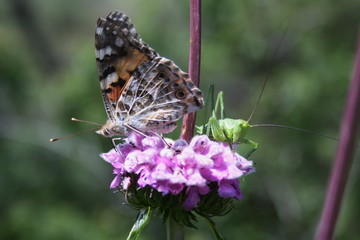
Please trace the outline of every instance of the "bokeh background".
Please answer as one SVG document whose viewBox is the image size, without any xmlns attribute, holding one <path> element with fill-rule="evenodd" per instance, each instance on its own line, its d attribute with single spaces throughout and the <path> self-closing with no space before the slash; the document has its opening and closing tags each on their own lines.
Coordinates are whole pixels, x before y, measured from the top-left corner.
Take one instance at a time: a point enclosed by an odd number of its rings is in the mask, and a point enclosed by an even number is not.
<svg viewBox="0 0 360 240">
<path fill-rule="evenodd" d="M 0 140 L 0 239 L 87 239 L 125 239 L 136 217 L 136 212 L 125 205 L 121 194 L 115 194 L 108 187 L 113 177 L 111 167 L 99 158 L 99 153 L 108 151 L 112 146 L 109 140 L 91 132 L 50 144 L 49 138 L 62 136 L 93 127 L 87 124 L 70 122 L 71 117 L 103 123 L 106 119 L 100 92 L 94 54 L 94 31 L 97 18 L 106 16 L 110 11 L 118 9 L 129 15 L 142 38 L 163 56 L 172 59 L 183 69 L 187 69 L 189 40 L 189 1 L 141 0 L 126 1 L 74 0 L 70 1 L 40 0 L 1 0 L 0 5 Z M 268 0 L 203 0 L 203 31 L 201 87 L 205 93 L 210 83 L 215 83 L 216 89 L 225 91 L 225 101 L 228 117 L 247 119 L 254 107 L 267 74 L 270 70 L 270 77 L 252 123 L 274 123 L 298 127 L 337 137 L 339 126 L 352 68 L 360 16 L 360 2 L 356 0 L 338 1 L 322 0 L 316 1 L 298 0 L 290 1 Z M 252 128 L 247 136 L 261 145 L 251 158 L 256 164 L 257 172 L 243 179 L 241 183 L 244 199 L 237 202 L 234 210 L 225 217 L 214 218 L 221 233 L 229 239 L 309 239 L 313 236 L 321 209 L 329 173 L 336 147 L 336 141 L 306 133 L 276 128 Z M 338 224 L 336 239 L 354 239 L 360 235 L 359 223 L 360 213 L 359 153 L 355 159 Z M 139 238 L 144 240 L 165 239 L 165 229 L 160 219 L 154 219 Z M 198 230 L 187 230 L 187 239 L 213 239 L 205 222 L 199 218 Z M 178 138 L 177 131 L 171 137 Z"/>
</svg>

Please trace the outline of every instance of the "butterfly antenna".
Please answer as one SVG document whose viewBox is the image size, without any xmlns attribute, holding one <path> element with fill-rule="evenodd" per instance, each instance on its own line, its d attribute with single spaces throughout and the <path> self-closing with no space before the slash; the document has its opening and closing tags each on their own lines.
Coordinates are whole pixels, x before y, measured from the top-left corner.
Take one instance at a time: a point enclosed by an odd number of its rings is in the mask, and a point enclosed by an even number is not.
<svg viewBox="0 0 360 240">
<path fill-rule="evenodd" d="M 67 138 L 78 135 L 85 132 L 96 130 L 99 128 L 97 127 L 95 128 L 93 128 L 81 131 L 70 135 L 58 138 L 53 138 L 48 141 L 53 142 Z M 101 126 L 102 124 L 97 123 L 89 121 L 76 119 L 77 118 L 71 118 L 71 121 L 86 123 L 90 124 L 95 125 Z"/>
<path fill-rule="evenodd" d="M 75 118 L 71 118 L 71 121 L 80 122 L 91 124 L 100 126 L 103 125 L 95 122 L 93 122 L 84 120 L 80 120 Z"/>
<path fill-rule="evenodd" d="M 92 131 L 97 129 L 99 128 L 93 128 L 85 130 L 84 130 L 73 134 L 58 138 L 53 138 L 48 141 L 53 142 L 64 139 L 75 136 L 81 134 L 85 132 Z"/>
<path fill-rule="evenodd" d="M 264 90 L 269 78 L 270 78 L 271 71 L 272 71 L 275 59 L 282 43 L 287 33 L 288 29 L 289 28 L 286 28 L 281 37 L 280 41 L 279 41 L 273 54 L 270 63 L 270 67 L 267 73 L 265 80 L 264 80 L 262 88 L 256 103 L 247 121 L 248 122 L 251 120 L 256 111 L 262 97 Z"/>
<path fill-rule="evenodd" d="M 290 129 L 298 131 L 310 133 L 320 136 L 337 141 L 340 141 L 337 138 L 333 137 L 323 134 L 313 131 L 289 126 L 277 124 L 254 124 L 250 126 L 257 127 L 274 127 Z"/>
</svg>

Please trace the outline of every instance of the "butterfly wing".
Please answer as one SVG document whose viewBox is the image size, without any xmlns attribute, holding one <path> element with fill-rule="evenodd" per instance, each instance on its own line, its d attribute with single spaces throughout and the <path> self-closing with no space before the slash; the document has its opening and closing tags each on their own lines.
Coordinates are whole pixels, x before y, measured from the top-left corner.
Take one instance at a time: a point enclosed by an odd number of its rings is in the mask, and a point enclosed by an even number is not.
<svg viewBox="0 0 360 240">
<path fill-rule="evenodd" d="M 122 13 L 117 11 L 110 13 L 105 19 L 101 18 L 98 18 L 95 36 L 96 58 L 97 65 L 99 72 L 99 76 L 103 99 L 108 117 L 111 121 L 116 121 L 116 116 L 114 116 L 116 105 L 126 85 L 130 84 L 130 80 L 139 65 L 146 61 L 151 61 L 159 55 L 140 39 L 129 17 Z"/>
<path fill-rule="evenodd" d="M 129 99 L 124 98 L 120 105 L 119 110 L 127 113 L 128 124 L 142 131 L 154 131 L 160 133 L 164 133 L 171 132 L 176 126 L 175 122 L 185 114 L 199 110 L 204 103 L 201 91 L 193 83 L 187 74 L 178 68 L 172 61 L 162 57 L 158 57 L 149 64 L 144 64 L 140 66 L 138 72 L 142 75 L 134 77 L 133 81 L 126 90 L 125 94 Z"/>
<path fill-rule="evenodd" d="M 109 121 L 97 132 L 105 136 L 128 135 L 126 125 L 144 132 L 153 131 L 161 133 L 170 132 L 176 127 L 175 121 L 187 113 L 196 111 L 204 105 L 201 91 L 195 87 L 187 74 L 179 69 L 173 62 L 160 56 L 144 42 L 138 36 L 130 20 L 125 14 L 118 12 L 112 12 L 104 19 L 100 18 L 97 23 L 95 39 L 97 65 L 99 70 L 99 75 L 104 103 L 110 122 Z"/>
</svg>

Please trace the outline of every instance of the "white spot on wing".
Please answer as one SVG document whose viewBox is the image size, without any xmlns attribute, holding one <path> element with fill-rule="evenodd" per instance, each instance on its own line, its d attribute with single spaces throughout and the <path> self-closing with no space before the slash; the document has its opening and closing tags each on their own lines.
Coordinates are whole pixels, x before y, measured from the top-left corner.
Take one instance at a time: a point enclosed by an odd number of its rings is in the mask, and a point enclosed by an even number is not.
<svg viewBox="0 0 360 240">
<path fill-rule="evenodd" d="M 113 51 L 111 47 L 112 46 L 107 46 L 105 49 L 105 55 L 111 55 L 111 54 Z"/>
<path fill-rule="evenodd" d="M 96 33 L 97 35 L 101 35 L 103 32 L 103 28 L 101 27 L 97 27 L 96 29 Z"/>
<path fill-rule="evenodd" d="M 116 82 L 118 80 L 118 76 L 116 72 L 112 72 L 112 73 L 106 76 L 106 82 L 107 84 L 111 84 L 112 82 Z"/>
<path fill-rule="evenodd" d="M 120 37 L 117 37 L 115 41 L 115 45 L 118 47 L 121 47 L 122 46 L 124 42 L 123 41 Z"/>
<path fill-rule="evenodd" d="M 101 61 L 104 57 L 105 55 L 105 50 L 103 49 L 99 49 L 101 50 L 96 50 L 95 55 L 96 53 L 96 58 L 100 59 Z"/>
<path fill-rule="evenodd" d="M 131 34 L 135 35 L 136 33 L 136 32 L 135 28 L 131 28 L 130 31 Z"/>
<path fill-rule="evenodd" d="M 95 51 L 96 57 L 97 58 L 101 60 L 104 59 L 105 55 L 109 55 L 109 56 L 113 53 L 117 53 L 110 47 L 112 46 L 106 46 L 106 47 Z"/>
</svg>

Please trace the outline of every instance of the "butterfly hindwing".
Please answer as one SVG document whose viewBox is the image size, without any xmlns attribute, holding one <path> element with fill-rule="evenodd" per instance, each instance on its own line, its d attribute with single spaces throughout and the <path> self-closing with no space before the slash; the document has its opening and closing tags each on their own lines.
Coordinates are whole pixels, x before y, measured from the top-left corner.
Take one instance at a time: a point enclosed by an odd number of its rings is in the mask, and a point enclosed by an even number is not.
<svg viewBox="0 0 360 240">
<path fill-rule="evenodd" d="M 131 105 L 129 101 L 125 104 L 129 106 L 129 114 L 131 117 L 129 121 L 131 125 L 140 129 L 152 130 L 158 131 L 169 123 L 174 127 L 174 122 L 187 113 L 199 110 L 203 105 L 202 93 L 193 83 L 190 79 L 187 73 L 180 70 L 172 61 L 162 57 L 154 59 L 154 65 L 150 66 L 139 79 L 133 79 L 134 83 L 130 85 L 128 90 L 130 94 L 134 96 Z"/>
</svg>

